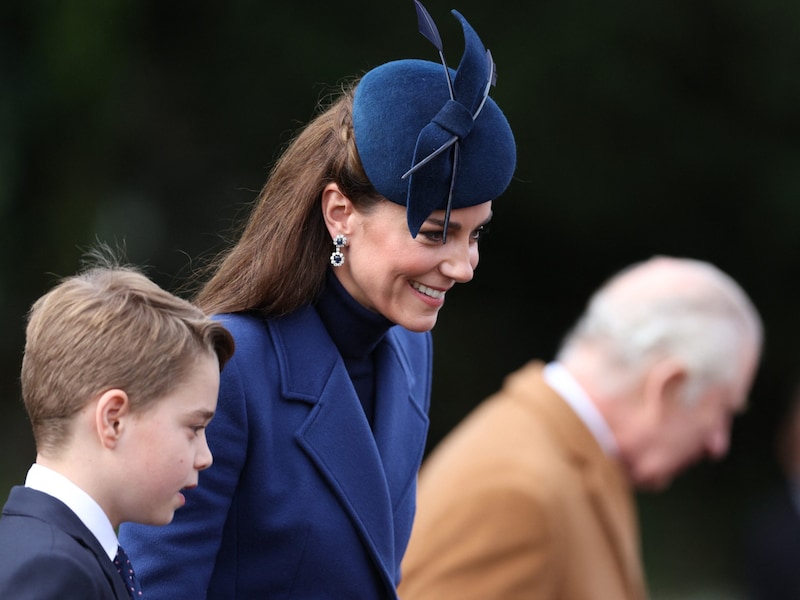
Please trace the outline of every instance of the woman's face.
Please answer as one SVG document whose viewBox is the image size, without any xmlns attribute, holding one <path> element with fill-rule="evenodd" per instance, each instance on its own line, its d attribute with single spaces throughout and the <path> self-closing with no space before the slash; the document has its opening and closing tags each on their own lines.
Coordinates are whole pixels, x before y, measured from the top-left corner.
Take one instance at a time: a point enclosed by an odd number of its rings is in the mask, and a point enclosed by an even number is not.
<svg viewBox="0 0 800 600">
<path fill-rule="evenodd" d="M 412 238 L 407 225 L 406 208 L 387 200 L 380 202 L 365 212 L 358 211 L 352 204 L 342 232 L 348 237 L 348 246 L 342 250 L 345 256 L 344 264 L 334 270 L 347 291 L 364 306 L 383 315 L 393 322 L 413 331 L 428 331 L 435 325 L 439 311 L 444 304 L 446 292 L 456 284 L 470 281 L 479 261 L 478 243 L 492 215 L 491 201 L 471 207 L 452 210 L 445 244 L 442 243 L 445 211 L 435 211 L 423 224 L 416 238 Z"/>
</svg>

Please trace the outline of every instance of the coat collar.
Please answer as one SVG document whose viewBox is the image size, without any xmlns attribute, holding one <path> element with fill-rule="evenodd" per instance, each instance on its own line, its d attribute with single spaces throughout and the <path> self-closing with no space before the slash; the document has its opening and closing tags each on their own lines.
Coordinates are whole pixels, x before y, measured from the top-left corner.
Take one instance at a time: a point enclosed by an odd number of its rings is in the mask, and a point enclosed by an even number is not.
<svg viewBox="0 0 800 600">
<path fill-rule="evenodd" d="M 399 560 L 394 517 L 396 507 L 414 484 L 425 443 L 428 421 L 425 411 L 411 395 L 416 379 L 411 360 L 400 341 L 397 327 L 391 328 L 376 349 L 376 407 L 373 432 L 369 425 L 340 355 L 313 308 L 307 307 L 283 318 L 268 321 L 278 356 L 283 397 L 291 401 L 302 401 L 312 406 L 307 419 L 296 433 L 296 439 L 339 499 L 388 582 L 393 586 L 396 566 Z"/>
<path fill-rule="evenodd" d="M 542 372 L 545 365 L 538 361 L 533 361 L 511 377 L 508 384 L 519 395 L 528 398 L 527 403 L 545 419 L 569 459 L 580 472 L 585 489 L 595 511 L 611 542 L 620 569 L 625 572 L 632 587 L 632 597 L 640 597 L 644 578 L 641 566 L 638 523 L 634 501 L 634 493 L 619 463 L 605 454 L 590 431 L 564 399 L 559 396 L 545 381 Z"/>
</svg>

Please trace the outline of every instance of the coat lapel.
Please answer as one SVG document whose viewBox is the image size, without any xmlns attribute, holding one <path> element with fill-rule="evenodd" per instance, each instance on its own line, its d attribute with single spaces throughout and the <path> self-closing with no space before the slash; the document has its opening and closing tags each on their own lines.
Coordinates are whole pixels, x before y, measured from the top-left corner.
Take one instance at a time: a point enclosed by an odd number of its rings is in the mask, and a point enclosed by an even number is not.
<svg viewBox="0 0 800 600">
<path fill-rule="evenodd" d="M 342 360 L 321 321 L 311 307 L 282 319 L 268 322 L 280 357 L 284 397 L 290 400 L 299 400 L 312 405 L 308 417 L 296 434 L 297 441 L 339 499 L 388 582 L 394 586 L 395 540 L 393 504 L 416 474 L 416 468 L 407 457 L 409 443 L 423 448 L 427 419 L 409 399 L 412 375 L 391 331 L 379 346 L 376 362 L 381 378 L 377 380 L 375 430 L 373 434 Z M 308 347 L 309 341 L 315 344 L 313 348 Z M 370 482 L 367 489 L 363 482 Z"/>
<path fill-rule="evenodd" d="M 623 473 L 615 463 L 606 460 L 602 462 L 584 462 L 583 477 L 587 492 L 615 551 L 615 556 L 621 571 L 626 574 L 626 579 L 630 584 L 630 597 L 642 597 L 643 583 L 643 574 L 641 570 L 639 554 L 637 521 L 632 493 Z"/>
<path fill-rule="evenodd" d="M 394 509 L 409 489 L 414 489 L 417 473 L 424 452 L 428 425 L 428 417 L 423 407 L 417 404 L 410 393 L 413 382 L 414 374 L 408 359 L 390 331 L 383 343 L 379 345 L 376 355 L 376 364 L 379 372 L 387 374 L 378 383 L 376 394 L 376 412 L 374 422 L 375 438 L 382 462 Z"/>
<path fill-rule="evenodd" d="M 641 566 L 638 542 L 639 537 L 637 520 L 631 487 L 618 464 L 607 457 L 591 433 L 567 403 L 546 384 L 541 373 L 542 364 L 538 364 L 529 371 L 537 389 L 532 396 L 543 399 L 538 405 L 559 437 L 570 459 L 580 472 L 587 494 L 614 551 L 619 568 L 630 584 L 632 597 L 643 597 L 644 581 Z"/>
<path fill-rule="evenodd" d="M 393 522 L 390 497 L 382 463 L 370 429 L 346 372 L 343 366 L 333 369 L 329 383 L 302 427 L 297 433 L 297 439 L 339 499 L 370 550 L 387 577 L 391 579 L 390 565 L 394 564 Z M 365 490 L 364 481 L 370 482 L 369 488 Z"/>
</svg>

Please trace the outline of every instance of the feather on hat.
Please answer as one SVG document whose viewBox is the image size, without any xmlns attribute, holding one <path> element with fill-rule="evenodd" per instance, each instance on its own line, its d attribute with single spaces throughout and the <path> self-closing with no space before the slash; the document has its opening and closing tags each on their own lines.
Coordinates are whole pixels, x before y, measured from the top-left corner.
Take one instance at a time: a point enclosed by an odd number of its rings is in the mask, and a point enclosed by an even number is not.
<svg viewBox="0 0 800 600">
<path fill-rule="evenodd" d="M 500 196 L 510 183 L 516 164 L 516 145 L 507 119 L 488 93 L 496 80 L 496 68 L 491 55 L 464 17 L 455 10 L 450 11 L 461 23 L 465 39 L 465 50 L 457 70 L 450 69 L 445 62 L 440 35 L 431 17 L 419 1 L 415 0 L 420 31 L 438 49 L 442 64 L 412 58 L 389 62 L 367 72 L 356 87 L 353 110 L 355 143 L 367 176 L 377 191 L 392 202 L 406 206 L 409 230 L 415 238 L 422 224 L 436 210 L 445 210 L 445 221 L 449 220 L 450 211 L 487 202 Z"/>
</svg>

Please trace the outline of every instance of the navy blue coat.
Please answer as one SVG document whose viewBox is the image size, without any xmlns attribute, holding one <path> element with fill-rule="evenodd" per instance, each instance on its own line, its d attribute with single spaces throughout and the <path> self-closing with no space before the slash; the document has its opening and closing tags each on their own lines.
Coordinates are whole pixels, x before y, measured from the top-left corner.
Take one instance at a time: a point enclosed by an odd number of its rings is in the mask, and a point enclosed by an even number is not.
<svg viewBox="0 0 800 600">
<path fill-rule="evenodd" d="M 225 315 L 221 318 L 236 339 L 236 352 L 223 371 L 218 408 L 207 433 L 215 464 L 201 474 L 199 487 L 186 494 L 187 502 L 169 526 L 158 527 L 124 524 L 119 538 L 132 560 L 145 591 L 150 597 L 195 600 L 203 598 L 237 599 L 395 599 L 401 561 L 410 534 L 415 508 L 416 479 L 427 435 L 432 363 L 431 333 L 414 333 L 397 326 L 391 327 L 375 351 L 375 415 L 371 430 L 341 357 L 314 308 L 308 307 L 284 317 L 269 320 L 256 315 Z"/>
<path fill-rule="evenodd" d="M 0 519 L 0 599 L 70 600 L 129 600 L 129 595 L 118 572 L 99 542 L 76 515 L 60 500 L 37 490 L 18 486 L 12 488 Z"/>
</svg>

